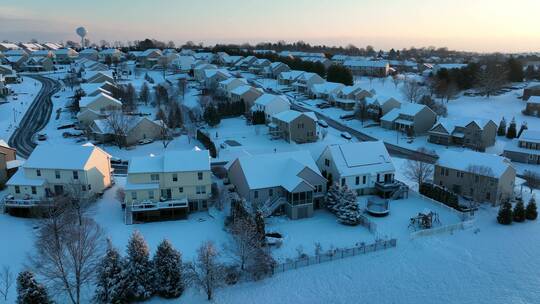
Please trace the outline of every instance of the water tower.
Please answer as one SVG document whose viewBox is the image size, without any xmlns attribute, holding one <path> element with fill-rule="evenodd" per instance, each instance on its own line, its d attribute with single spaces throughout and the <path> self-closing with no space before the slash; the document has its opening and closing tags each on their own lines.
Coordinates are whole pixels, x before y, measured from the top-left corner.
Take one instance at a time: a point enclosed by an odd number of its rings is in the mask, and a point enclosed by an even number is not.
<svg viewBox="0 0 540 304">
<path fill-rule="evenodd" d="M 77 36 L 78 34 L 81 38 L 81 48 L 83 48 L 84 50 L 85 44 L 85 37 L 86 37 L 88 33 L 86 29 L 86 28 L 81 26 L 76 29 Z"/>
</svg>

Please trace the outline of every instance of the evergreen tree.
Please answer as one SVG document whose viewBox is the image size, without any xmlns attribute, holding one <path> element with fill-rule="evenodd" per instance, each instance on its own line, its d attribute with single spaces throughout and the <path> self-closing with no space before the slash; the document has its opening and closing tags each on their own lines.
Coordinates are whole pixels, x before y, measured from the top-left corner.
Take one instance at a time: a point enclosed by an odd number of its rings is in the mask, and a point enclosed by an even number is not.
<svg viewBox="0 0 540 304">
<path fill-rule="evenodd" d="M 537 207 L 536 205 L 534 196 L 532 196 L 528 203 L 526 207 L 525 213 L 528 220 L 536 220 L 537 216 L 538 216 Z"/>
<path fill-rule="evenodd" d="M 332 82 L 336 82 L 341 83 L 347 85 L 353 85 L 353 76 L 351 72 L 348 68 L 341 65 L 333 65 L 328 68 L 327 75 L 327 81 Z"/>
<path fill-rule="evenodd" d="M 211 105 L 210 105 L 205 108 L 205 110 L 203 116 L 203 118 L 207 124 L 211 127 L 217 126 L 220 123 L 221 119 L 215 107 Z"/>
<path fill-rule="evenodd" d="M 157 112 L 155 118 L 155 120 L 160 120 L 165 122 L 166 124 L 167 120 L 167 116 L 165 114 L 164 110 L 160 107 Z"/>
<path fill-rule="evenodd" d="M 127 255 L 123 262 L 122 284 L 123 288 L 123 297 L 124 301 L 142 301 L 151 297 L 153 293 L 153 282 L 154 282 L 151 262 L 149 259 L 149 249 L 147 244 L 142 235 L 137 231 L 135 231 L 130 238 L 127 249 Z"/>
<path fill-rule="evenodd" d="M 343 194 L 338 184 L 337 183 L 332 185 L 329 189 L 327 193 L 326 200 L 326 208 L 333 213 L 336 213 L 339 207 Z"/>
<path fill-rule="evenodd" d="M 520 198 L 516 204 L 513 211 L 513 220 L 516 222 L 521 222 L 525 221 L 526 217 L 525 208 L 522 200 Z"/>
<path fill-rule="evenodd" d="M 506 121 L 504 117 L 503 117 L 500 122 L 500 123 L 498 127 L 497 135 L 500 136 L 505 136 L 506 134 Z"/>
<path fill-rule="evenodd" d="M 49 298 L 47 291 L 43 285 L 37 282 L 33 273 L 29 271 L 24 271 L 18 274 L 17 281 L 17 294 L 18 292 L 17 303 L 20 304 L 47 304 L 52 302 Z"/>
<path fill-rule="evenodd" d="M 514 59 L 516 58 L 511 57 L 507 62 L 508 76 L 508 80 L 511 82 L 522 82 L 525 75 L 524 74 L 523 64 L 518 60 Z"/>
<path fill-rule="evenodd" d="M 163 240 L 159 245 L 153 260 L 155 276 L 156 293 L 165 298 L 176 298 L 180 296 L 184 289 L 184 285 L 182 273 L 182 261 L 180 252 L 173 248 L 172 244 L 167 240 Z"/>
<path fill-rule="evenodd" d="M 254 218 L 256 230 L 258 235 L 261 242 L 264 243 L 266 234 L 264 217 L 262 213 L 259 211 L 257 211 Z"/>
<path fill-rule="evenodd" d="M 508 202 L 504 202 L 501 206 L 498 213 L 497 220 L 500 224 L 507 225 L 511 225 L 513 216 L 512 211 L 512 205 Z"/>
<path fill-rule="evenodd" d="M 512 139 L 516 137 L 517 135 L 517 129 L 516 125 L 515 118 L 513 118 L 508 128 L 508 130 L 506 136 L 507 138 Z"/>
<path fill-rule="evenodd" d="M 344 186 L 341 190 L 342 194 L 341 200 L 336 214 L 340 223 L 348 225 L 357 225 L 360 223 L 360 219 L 361 211 L 357 201 L 357 197 L 353 191 Z"/>
<path fill-rule="evenodd" d="M 139 95 L 139 99 L 147 106 L 150 98 L 150 93 L 149 88 L 146 81 L 142 84 L 141 90 Z"/>
<path fill-rule="evenodd" d="M 111 241 L 108 239 L 108 246 L 105 255 L 96 269 L 97 275 L 95 298 L 96 302 L 101 303 L 116 303 L 121 302 L 122 272 L 122 262 L 120 254 L 117 249 L 113 246 Z"/>
<path fill-rule="evenodd" d="M 517 135 L 518 138 L 520 138 L 520 137 L 523 132 L 524 131 L 528 129 L 527 123 L 526 122 L 522 122 L 521 127 L 520 125 L 520 129 Z"/>
</svg>

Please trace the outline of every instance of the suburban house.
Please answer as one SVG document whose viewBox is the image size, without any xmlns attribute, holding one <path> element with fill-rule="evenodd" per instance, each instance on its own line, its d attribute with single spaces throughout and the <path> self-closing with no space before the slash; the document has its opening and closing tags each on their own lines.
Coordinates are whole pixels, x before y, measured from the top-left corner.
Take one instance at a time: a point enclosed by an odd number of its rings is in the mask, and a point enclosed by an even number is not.
<svg viewBox="0 0 540 304">
<path fill-rule="evenodd" d="M 85 82 L 88 83 L 100 83 L 107 82 L 114 83 L 115 81 L 112 75 L 112 71 L 85 71 L 84 76 Z"/>
<path fill-rule="evenodd" d="M 49 50 L 37 50 L 30 53 L 30 57 L 47 57 L 53 60 L 55 60 L 55 55 L 53 51 Z"/>
<path fill-rule="evenodd" d="M 348 60 L 343 62 L 343 66 L 344 66 L 350 69 L 353 75 L 367 76 L 384 77 L 389 76 L 390 67 L 388 61 L 382 61 L 360 60 Z"/>
<path fill-rule="evenodd" d="M 292 86 L 293 83 L 304 73 L 306 73 L 304 71 L 294 70 L 289 70 L 287 71 L 281 72 L 277 77 L 278 84 L 284 86 Z"/>
<path fill-rule="evenodd" d="M 104 93 L 100 93 L 95 96 L 86 97 L 82 97 L 79 102 L 79 106 L 80 112 L 84 112 L 86 110 L 92 110 L 98 112 L 103 112 L 107 110 L 121 110 L 122 106 L 122 102 Z"/>
<path fill-rule="evenodd" d="M 23 64 L 28 58 L 27 54 L 23 56 L 7 56 L 3 58 L 1 58 L 2 62 L 2 63 L 10 65 L 14 68 L 13 69 L 19 70 Z"/>
<path fill-rule="evenodd" d="M 205 78 L 205 72 L 206 70 L 217 69 L 217 66 L 212 64 L 204 63 L 203 63 L 195 66 L 193 70 L 195 79 L 200 82 L 203 82 Z"/>
<path fill-rule="evenodd" d="M 292 87 L 298 92 L 300 93 L 304 93 L 308 94 L 309 93 L 309 89 L 311 88 L 316 84 L 322 84 L 326 82 L 322 77 L 315 73 L 304 72 L 292 83 Z"/>
<path fill-rule="evenodd" d="M 253 56 L 248 56 L 235 63 L 234 67 L 241 70 L 246 71 L 248 71 L 251 66 L 258 60 L 257 57 Z"/>
<path fill-rule="evenodd" d="M 189 212 L 207 209 L 211 196 L 212 174 L 210 166 L 210 156 L 208 150 L 189 150 L 187 151 L 167 151 L 161 155 L 153 156 L 135 157 L 130 160 L 125 188 L 125 200 L 126 210 L 130 210 L 132 221 L 149 221 L 187 218 Z"/>
<path fill-rule="evenodd" d="M 13 43 L 4 42 L 0 43 L 0 51 L 4 51 L 11 50 L 20 49 L 20 47 Z"/>
<path fill-rule="evenodd" d="M 513 194 L 515 182 L 516 171 L 507 158 L 496 155 L 467 150 L 463 151 L 458 151 L 446 150 L 439 154 L 439 158 L 435 165 L 434 176 L 434 183 L 451 191 L 462 196 L 469 197 L 476 201 L 497 204 L 513 198 Z"/>
<path fill-rule="evenodd" d="M 118 140 L 118 136 L 120 136 L 120 142 L 125 146 L 131 146 L 136 144 L 142 140 L 154 140 L 161 137 L 163 128 L 161 121 L 154 121 L 146 117 L 134 116 L 126 116 L 122 118 L 119 118 L 120 122 L 112 122 L 108 119 L 100 119 L 92 122 L 89 127 L 90 130 L 94 139 L 100 142 L 111 142 Z M 120 123 L 121 124 L 121 130 L 114 130 L 118 128 L 112 125 Z"/>
<path fill-rule="evenodd" d="M 269 125 L 270 133 L 273 137 L 285 139 L 289 144 L 294 142 L 299 144 L 313 142 L 317 141 L 318 137 L 317 130 L 317 118 L 314 112 L 301 112 L 293 110 L 286 110 L 273 115 L 272 121 Z"/>
<path fill-rule="evenodd" d="M 486 148 L 494 145 L 496 140 L 497 130 L 498 127 L 496 123 L 491 120 L 471 119 L 440 119 L 428 133 L 428 141 L 432 143 L 449 146 L 454 145 L 467 147 L 479 151 L 485 151 Z"/>
<path fill-rule="evenodd" d="M 540 85 L 536 84 L 535 85 L 531 85 L 524 89 L 523 96 L 523 100 L 528 101 L 531 96 L 540 96 Z"/>
<path fill-rule="evenodd" d="M 325 69 L 328 69 L 333 63 L 332 61 L 324 57 L 303 57 L 301 61 L 315 63 L 319 63 L 323 65 Z"/>
<path fill-rule="evenodd" d="M 196 59 L 192 56 L 181 56 L 177 55 L 171 62 L 171 65 L 177 73 L 187 73 L 191 72 L 194 68 L 196 64 Z"/>
<path fill-rule="evenodd" d="M 237 87 L 230 92 L 230 100 L 233 102 L 238 102 L 243 101 L 245 104 L 247 110 L 252 107 L 255 102 L 263 93 L 260 89 L 253 87 L 249 85 L 242 85 Z"/>
<path fill-rule="evenodd" d="M 267 59 L 256 59 L 251 65 L 248 70 L 252 73 L 257 75 L 261 75 L 264 73 L 265 69 L 271 66 L 271 61 Z"/>
<path fill-rule="evenodd" d="M 225 56 L 221 56 L 219 60 L 220 64 L 221 64 L 228 67 L 232 67 L 234 66 L 245 57 L 241 56 L 233 56 L 227 55 Z"/>
<path fill-rule="evenodd" d="M 365 103 L 367 114 L 369 118 L 375 121 L 379 121 L 382 117 L 392 110 L 401 107 L 401 102 L 396 99 L 392 97 L 388 98 L 380 96 L 374 96 L 365 98 Z"/>
<path fill-rule="evenodd" d="M 158 61 L 162 54 L 161 50 L 157 49 L 148 49 L 138 54 L 137 55 L 136 59 L 138 67 L 151 68 L 158 64 Z"/>
<path fill-rule="evenodd" d="M 7 182 L 8 194 L 4 199 L 5 208 L 12 214 L 23 214 L 30 215 L 29 212 L 32 207 L 49 206 L 53 197 L 67 194 L 75 198 L 92 199 L 101 194 L 113 184 L 110 160 L 111 156 L 97 146 L 88 143 L 83 145 L 38 145 L 24 164 Z"/>
<path fill-rule="evenodd" d="M 284 96 L 265 93 L 256 99 L 251 109 L 252 112 L 261 111 L 265 113 L 266 121 L 270 122 L 275 114 L 285 111 L 290 110 L 290 103 L 288 99 Z"/>
<path fill-rule="evenodd" d="M 536 116 L 540 117 L 540 96 L 530 96 L 527 100 L 526 107 L 523 112 L 525 115 L 529 115 Z"/>
<path fill-rule="evenodd" d="M 104 49 L 98 52 L 98 60 L 102 62 L 104 62 L 109 58 L 110 58 L 112 62 L 118 62 L 124 57 L 124 53 L 121 51 L 117 49 L 113 48 L 108 48 L 110 49 Z"/>
<path fill-rule="evenodd" d="M 533 164 L 537 165 L 540 164 L 540 131 L 532 130 L 524 130 L 519 138 L 515 138 L 510 142 L 508 142 L 504 149 L 504 156 L 508 158 L 513 161 L 523 163 Z"/>
<path fill-rule="evenodd" d="M 243 78 L 238 78 L 232 77 L 234 78 L 229 78 L 218 83 L 218 91 L 220 95 L 224 97 L 229 98 L 231 97 L 231 91 L 243 85 L 248 85 L 247 81 Z"/>
<path fill-rule="evenodd" d="M 91 97 L 99 95 L 101 93 L 107 94 L 108 95 L 112 95 L 111 91 L 112 91 L 117 88 L 117 86 L 111 82 L 105 81 L 106 82 L 98 83 L 84 83 L 80 84 L 80 89 L 85 93 L 84 97 Z"/>
<path fill-rule="evenodd" d="M 310 94 L 312 98 L 317 99 L 329 100 L 330 96 L 337 95 L 337 94 L 341 89 L 345 87 L 346 86 L 340 83 L 330 82 L 324 82 L 322 83 L 316 83 L 312 85 L 309 89 Z"/>
<path fill-rule="evenodd" d="M 218 87 L 218 83 L 229 78 L 233 77 L 229 72 L 228 70 L 224 69 L 207 69 L 205 70 L 204 71 L 204 77 L 203 84 L 204 82 L 204 87 L 209 90 L 216 90 Z"/>
<path fill-rule="evenodd" d="M 277 79 L 278 77 L 281 73 L 290 71 L 290 70 L 289 66 L 284 63 L 280 62 L 273 62 L 268 66 L 264 68 L 262 72 L 263 76 L 268 78 Z"/>
<path fill-rule="evenodd" d="M 31 57 L 23 63 L 21 64 L 20 68 L 22 71 L 35 72 L 46 71 L 50 71 L 54 70 L 54 66 L 53 61 L 51 58 L 47 57 Z"/>
<path fill-rule="evenodd" d="M 0 140 L 0 186 L 4 186 L 6 182 L 16 171 L 21 162 L 16 160 L 16 150 L 8 145 L 4 140 Z"/>
<path fill-rule="evenodd" d="M 326 191 L 326 180 L 321 174 L 308 150 L 291 152 L 253 155 L 240 157 L 230 162 L 226 166 L 229 181 L 234 185 L 238 194 L 249 203 L 262 212 L 264 216 L 269 216 L 278 211 L 284 212 L 292 219 L 298 219 L 312 217 L 314 209 L 322 208 L 324 204 L 324 195 Z"/>
<path fill-rule="evenodd" d="M 79 53 L 79 58 L 87 59 L 91 60 L 96 61 L 99 59 L 97 50 L 92 48 L 88 48 L 81 50 Z"/>
<path fill-rule="evenodd" d="M 64 48 L 55 50 L 54 51 L 56 63 L 61 64 L 69 64 L 75 61 L 78 57 L 78 52 L 70 48 Z"/>
<path fill-rule="evenodd" d="M 17 74 L 10 65 L 0 65 L 0 76 L 3 76 L 3 81 L 4 79 L 5 84 L 15 83 L 19 82 L 19 78 Z"/>
<path fill-rule="evenodd" d="M 383 128 L 397 130 L 413 135 L 423 134 L 427 132 L 432 128 L 436 121 L 437 116 L 435 112 L 425 105 L 403 102 L 399 108 L 395 108 L 386 114 L 381 119 L 381 125 Z"/>
<path fill-rule="evenodd" d="M 329 183 L 338 184 L 341 186 L 346 186 L 358 195 L 364 195 L 377 194 L 383 197 L 390 197 L 393 193 L 399 189 L 400 184 L 395 182 L 394 178 L 395 170 L 394 165 L 384 144 L 382 141 L 367 141 L 327 146 L 317 160 L 317 164 L 323 175 L 328 179 Z"/>
</svg>

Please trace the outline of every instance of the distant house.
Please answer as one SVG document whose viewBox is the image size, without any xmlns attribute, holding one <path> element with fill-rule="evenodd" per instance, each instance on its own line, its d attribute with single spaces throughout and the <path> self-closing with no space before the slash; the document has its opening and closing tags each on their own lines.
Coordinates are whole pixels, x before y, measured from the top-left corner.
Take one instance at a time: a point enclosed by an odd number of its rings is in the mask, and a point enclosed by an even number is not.
<svg viewBox="0 0 540 304">
<path fill-rule="evenodd" d="M 47 57 L 53 60 L 54 62 L 55 58 L 55 55 L 53 51 L 49 50 L 37 50 L 31 53 L 30 52 L 30 57 Z"/>
<path fill-rule="evenodd" d="M 441 64 L 437 64 L 433 65 L 432 72 L 434 75 L 438 73 L 438 71 L 442 70 L 443 69 L 449 70 L 456 69 L 460 69 L 468 66 L 466 65 L 468 64 L 456 63 L 439 63 Z"/>
<path fill-rule="evenodd" d="M 64 48 L 55 50 L 54 51 L 56 63 L 61 64 L 69 64 L 73 62 L 77 59 L 79 54 L 74 50 L 70 48 Z"/>
<path fill-rule="evenodd" d="M 258 60 L 257 57 L 253 56 L 248 56 L 244 58 L 243 58 L 234 64 L 234 67 L 241 70 L 246 71 L 248 71 L 251 66 Z"/>
<path fill-rule="evenodd" d="M 243 56 L 238 56 L 222 55 L 224 56 L 220 56 L 218 60 L 220 64 L 221 64 L 228 67 L 232 67 L 244 58 Z"/>
<path fill-rule="evenodd" d="M 6 83 L 3 75 L 0 75 L 0 98 L 4 98 L 9 95 L 11 94 L 11 90 L 9 86 Z"/>
<path fill-rule="evenodd" d="M 203 82 L 205 89 L 210 90 L 217 90 L 218 87 L 218 83 L 227 79 L 233 77 L 228 70 L 224 69 L 207 69 L 205 70 L 204 71 L 204 78 Z"/>
<path fill-rule="evenodd" d="M 238 78 L 232 77 L 234 78 L 229 78 L 218 83 L 218 91 L 221 96 L 231 99 L 231 91 L 243 85 L 247 85 L 247 81 L 243 78 Z"/>
<path fill-rule="evenodd" d="M 124 53 L 121 51 L 115 48 L 110 48 L 108 49 L 104 49 L 98 52 L 98 60 L 102 62 L 106 62 L 107 58 L 111 58 L 112 62 L 118 62 L 124 57 Z"/>
<path fill-rule="evenodd" d="M 233 102 L 238 102 L 243 101 L 246 106 L 246 110 L 252 107 L 255 102 L 263 93 L 261 90 L 256 88 L 249 85 L 241 85 L 232 90 L 230 94 L 230 100 Z"/>
<path fill-rule="evenodd" d="M 331 96 L 336 95 L 339 91 L 345 87 L 346 86 L 340 83 L 330 82 L 323 82 L 321 83 L 316 83 L 312 85 L 309 89 L 310 94 L 312 98 L 318 99 L 329 100 Z"/>
<path fill-rule="evenodd" d="M 194 67 L 194 77 L 197 81 L 202 82 L 204 81 L 205 77 L 205 71 L 208 70 L 214 69 L 214 70 L 219 68 L 215 65 L 206 63 L 202 63 L 204 64 L 199 64 Z"/>
<path fill-rule="evenodd" d="M 326 191 L 326 179 L 322 176 L 313 159 L 308 151 L 295 151 L 297 152 L 275 153 L 240 157 L 230 162 L 226 165 L 229 180 L 235 187 L 238 194 L 253 206 L 259 206 L 264 216 L 269 216 L 278 211 L 282 211 L 292 219 L 298 219 L 312 217 L 314 209 L 322 208 L 324 204 L 324 195 Z"/>
<path fill-rule="evenodd" d="M 107 95 L 112 96 L 112 91 L 117 88 L 117 86 L 111 82 L 105 81 L 106 82 L 96 83 L 84 83 L 80 84 L 80 89 L 85 93 L 85 97 L 91 97 L 96 96 L 102 93 Z"/>
<path fill-rule="evenodd" d="M 177 56 L 171 61 L 171 65 L 177 72 L 182 73 L 188 73 L 194 69 L 196 62 L 195 58 L 191 56 Z"/>
<path fill-rule="evenodd" d="M 279 85 L 288 86 L 292 86 L 292 85 L 301 75 L 305 73 L 304 71 L 294 70 L 288 70 L 290 71 L 285 71 L 278 74 L 277 79 Z"/>
<path fill-rule="evenodd" d="M 150 221 L 187 218 L 188 214 L 199 210 L 207 210 L 211 196 L 212 174 L 210 167 L 210 156 L 207 150 L 200 151 L 192 150 L 190 151 L 166 151 L 163 155 L 153 156 L 135 157 L 130 160 L 129 165 L 126 185 L 124 189 L 126 194 L 124 202 L 134 221 Z"/>
<path fill-rule="evenodd" d="M 86 71 L 83 76 L 85 80 L 86 83 L 102 83 L 107 82 L 114 83 L 115 81 L 110 71 Z"/>
<path fill-rule="evenodd" d="M 1 44 L 0 42 L 0 51 L 15 50 L 20 48 L 19 46 L 13 43 L 2 42 Z"/>
<path fill-rule="evenodd" d="M 303 57 L 301 61 L 315 63 L 319 63 L 323 65 L 325 69 L 328 69 L 333 63 L 332 61 L 324 57 Z"/>
<path fill-rule="evenodd" d="M 97 96 L 82 97 L 79 102 L 79 108 L 81 113 L 88 109 L 98 112 L 103 112 L 107 110 L 121 110 L 122 106 L 122 102 L 116 99 L 111 96 L 104 93 L 99 93 Z"/>
<path fill-rule="evenodd" d="M 315 73 L 303 72 L 292 84 L 292 86 L 297 92 L 309 94 L 309 88 L 311 88 L 316 84 L 320 84 L 325 83 L 325 80 L 317 74 Z"/>
<path fill-rule="evenodd" d="M 116 140 L 120 137 L 120 140 L 124 146 L 131 146 L 136 144 L 141 140 L 148 139 L 155 140 L 161 137 L 162 131 L 162 126 L 160 122 L 151 120 L 147 117 L 131 116 L 126 116 L 125 121 L 121 121 L 122 126 L 122 130 L 119 131 L 114 129 L 108 119 L 102 119 L 93 121 L 89 128 L 92 133 L 92 137 L 99 142 L 112 142 Z M 122 134 L 116 134 L 120 132 Z"/>
<path fill-rule="evenodd" d="M 53 203 L 52 197 L 68 194 L 77 199 L 91 199 L 102 193 L 113 184 L 112 169 L 110 163 L 111 156 L 98 147 L 91 144 L 79 145 L 38 145 L 24 164 L 7 182 L 8 194 L 4 201 L 5 207 L 10 214 L 18 214 L 33 215 L 29 210 L 33 208 L 48 207 Z"/>
<path fill-rule="evenodd" d="M 16 150 L 8 145 L 4 140 L 0 140 L 0 186 L 4 186 L 6 182 L 17 170 L 21 162 L 16 160 Z"/>
<path fill-rule="evenodd" d="M 54 65 L 52 59 L 48 57 L 31 57 L 23 63 L 19 68 L 23 71 L 33 72 L 50 71 L 54 70 Z"/>
<path fill-rule="evenodd" d="M 513 139 L 511 142 L 508 142 L 504 149 L 504 156 L 508 158 L 513 161 L 522 163 L 533 164 L 537 165 L 540 164 L 540 131 L 532 130 L 526 130 L 522 132 L 521 137 Z"/>
<path fill-rule="evenodd" d="M 439 154 L 439 159 L 435 165 L 434 176 L 434 183 L 451 191 L 464 196 L 469 197 L 477 201 L 488 202 L 494 204 L 499 204 L 506 200 L 512 199 L 515 183 L 516 171 L 508 159 L 497 155 L 477 152 L 467 150 L 463 151 L 458 151 L 446 150 Z"/>
<path fill-rule="evenodd" d="M 28 58 L 28 55 L 24 55 L 22 56 L 7 56 L 2 59 L 1 59 L 3 64 L 4 63 L 11 66 L 13 69 L 17 70 L 21 69 L 21 68 L 24 63 Z"/>
<path fill-rule="evenodd" d="M 540 96 L 533 96 L 529 96 L 527 100 L 526 107 L 523 112 L 526 115 L 528 115 L 540 117 Z"/>
<path fill-rule="evenodd" d="M 147 49 L 141 53 L 137 54 L 136 60 L 139 67 L 147 68 L 149 69 L 153 67 L 158 64 L 158 61 L 162 54 L 161 50 L 157 49 Z"/>
<path fill-rule="evenodd" d="M 531 96 L 540 96 L 540 85 L 536 84 L 537 85 L 531 85 L 524 89 L 523 98 L 523 100 L 528 101 Z"/>
<path fill-rule="evenodd" d="M 256 59 L 251 65 L 248 70 L 250 72 L 257 75 L 261 75 L 264 73 L 265 69 L 270 67 L 272 63 L 267 59 Z"/>
<path fill-rule="evenodd" d="M 269 78 L 276 79 L 281 73 L 290 71 L 290 70 L 289 66 L 281 62 L 273 62 L 268 66 L 264 68 L 262 72 L 263 76 Z"/>
<path fill-rule="evenodd" d="M 368 97 L 365 98 L 366 109 L 368 117 L 374 121 L 378 121 L 385 115 L 389 112 L 393 110 L 401 107 L 401 102 L 396 99 L 391 97 L 389 98 L 378 96 Z M 366 90 L 362 92 L 367 92 Z"/>
<path fill-rule="evenodd" d="M 314 142 L 318 140 L 317 127 L 317 118 L 314 112 L 300 112 L 293 110 L 286 110 L 276 114 L 272 117 L 272 121 L 269 125 L 272 136 L 283 139 L 290 143 L 298 143 L 298 144 Z"/>
<path fill-rule="evenodd" d="M 290 103 L 287 98 L 283 96 L 265 93 L 255 100 L 254 104 L 251 108 L 251 111 L 261 111 L 265 113 L 266 120 L 267 122 L 271 121 L 273 116 L 278 113 L 285 111 L 290 110 Z"/>
<path fill-rule="evenodd" d="M 79 58 L 83 58 L 95 61 L 97 61 L 99 57 L 98 56 L 98 51 L 95 49 L 91 48 L 88 48 L 84 49 L 79 52 Z"/>
<path fill-rule="evenodd" d="M 390 69 L 389 63 L 386 61 L 381 61 L 359 60 L 347 60 L 342 65 L 350 69 L 353 75 L 366 76 L 384 77 L 388 76 Z"/>
<path fill-rule="evenodd" d="M 453 145 L 463 146 L 480 151 L 485 151 L 486 148 L 494 145 L 496 140 L 497 130 L 498 127 L 496 123 L 491 120 L 471 119 L 440 119 L 428 133 L 428 141 L 432 143 L 444 145 L 448 146 Z"/>
<path fill-rule="evenodd" d="M 344 86 L 334 93 L 330 94 L 327 100 L 331 104 L 340 108 L 347 111 L 351 111 L 355 108 L 356 103 L 369 97 L 373 96 L 373 94 L 363 89 L 360 85 L 356 84 L 351 86 Z"/>
<path fill-rule="evenodd" d="M 381 118 L 381 125 L 383 128 L 396 130 L 404 132 L 408 134 L 417 135 L 426 133 L 432 128 L 436 121 L 437 115 L 429 107 L 420 104 L 406 103 L 401 103 L 400 107 L 393 109 Z"/>
<path fill-rule="evenodd" d="M 382 141 L 368 141 L 327 146 L 317 160 L 317 164 L 323 175 L 331 182 L 342 186 L 346 186 L 360 195 L 378 194 L 384 197 L 389 197 L 393 191 L 396 191 L 399 186 L 394 180 L 395 168 L 386 148 Z"/>
</svg>

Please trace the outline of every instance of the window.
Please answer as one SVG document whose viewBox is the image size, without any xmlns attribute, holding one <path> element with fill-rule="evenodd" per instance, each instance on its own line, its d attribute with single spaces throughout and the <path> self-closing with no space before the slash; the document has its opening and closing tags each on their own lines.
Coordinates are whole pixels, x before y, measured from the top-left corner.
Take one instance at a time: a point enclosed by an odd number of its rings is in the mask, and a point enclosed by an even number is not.
<svg viewBox="0 0 540 304">
<path fill-rule="evenodd" d="M 317 188 L 319 189 L 317 189 L 320 194 L 323 190 L 322 185 L 318 185 Z"/>
<path fill-rule="evenodd" d="M 31 186 L 31 193 L 35 195 L 37 192 L 37 190 L 35 186 Z"/>
<path fill-rule="evenodd" d="M 15 186 L 15 193 L 19 194 L 20 192 L 20 187 L 19 186 Z"/>
<path fill-rule="evenodd" d="M 151 174 L 151 180 L 154 181 L 159 181 L 159 175 L 157 174 Z"/>
<path fill-rule="evenodd" d="M 173 182 L 177 182 L 178 180 L 178 176 L 175 172 L 172 176 L 172 180 Z"/>
<path fill-rule="evenodd" d="M 269 196 L 273 196 L 273 189 L 269 189 Z"/>
<path fill-rule="evenodd" d="M 86 191 L 86 187 L 87 189 L 86 185 L 82 185 L 81 187 L 82 191 Z"/>
<path fill-rule="evenodd" d="M 137 199 L 137 192 L 136 191 L 132 191 L 131 194 L 132 199 L 135 200 Z"/>
<path fill-rule="evenodd" d="M 179 192 L 181 193 L 185 192 L 184 191 L 183 187 L 179 187 Z"/>
<path fill-rule="evenodd" d="M 460 172 L 458 171 L 456 171 L 456 177 L 460 178 L 458 177 L 460 177 Z"/>
<path fill-rule="evenodd" d="M 366 184 L 367 179 L 366 176 L 363 176 L 363 184 Z"/>
<path fill-rule="evenodd" d="M 36 172 L 36 174 L 37 176 L 41 176 L 41 170 L 37 169 Z"/>
<path fill-rule="evenodd" d="M 341 186 L 345 186 L 346 182 L 345 178 L 342 178 L 341 181 Z"/>
<path fill-rule="evenodd" d="M 258 191 L 254 191 L 254 198 L 257 199 L 258 197 Z"/>
<path fill-rule="evenodd" d="M 203 178 L 203 173 L 202 172 L 198 172 L 198 180 L 202 180 Z"/>
<path fill-rule="evenodd" d="M 206 194 L 206 187 L 204 186 L 196 186 L 196 194 Z"/>
<path fill-rule="evenodd" d="M 355 180 L 355 184 L 358 185 L 359 185 L 360 181 L 360 177 L 358 176 L 356 176 Z"/>
<path fill-rule="evenodd" d="M 207 201 L 206 200 L 202 200 L 202 208 L 205 209 L 207 208 Z"/>
<path fill-rule="evenodd" d="M 325 159 L 325 166 L 328 166 L 326 167 L 330 166 L 330 162 L 329 159 Z"/>
<path fill-rule="evenodd" d="M 78 180 L 78 171 L 73 171 L 73 178 L 74 180 Z"/>
<path fill-rule="evenodd" d="M 149 190 L 148 193 L 148 195 L 149 199 L 153 200 L 155 198 L 154 196 L 154 192 L 153 190 Z"/>
<path fill-rule="evenodd" d="M 88 184 L 88 190 L 91 190 L 91 184 Z"/>
<path fill-rule="evenodd" d="M 56 179 L 60 179 L 60 171 L 59 170 L 55 170 L 55 177 Z"/>
</svg>

